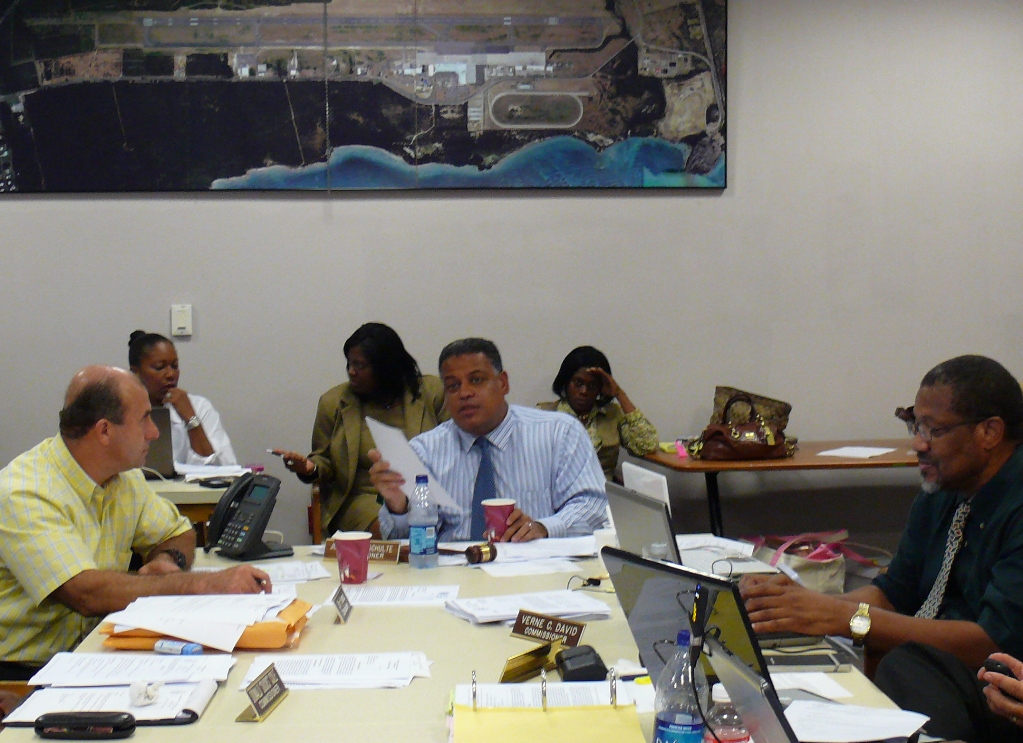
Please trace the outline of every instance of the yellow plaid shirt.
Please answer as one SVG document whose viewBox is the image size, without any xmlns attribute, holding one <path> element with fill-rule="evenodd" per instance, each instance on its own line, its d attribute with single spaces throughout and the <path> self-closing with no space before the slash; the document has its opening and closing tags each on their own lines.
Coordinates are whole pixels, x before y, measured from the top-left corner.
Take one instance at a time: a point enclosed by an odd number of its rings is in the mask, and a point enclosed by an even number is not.
<svg viewBox="0 0 1023 743">
<path fill-rule="evenodd" d="M 15 459 L 0 472 L 0 661 L 45 662 L 57 652 L 71 650 L 100 622 L 98 618 L 86 618 L 49 597 L 52 592 L 77 574 L 94 569 L 126 572 L 133 547 L 143 555 L 159 544 L 192 528 L 171 503 L 153 492 L 138 469 L 118 474 L 104 488 L 96 484 L 73 458 L 60 435 L 47 440 Z"/>
</svg>

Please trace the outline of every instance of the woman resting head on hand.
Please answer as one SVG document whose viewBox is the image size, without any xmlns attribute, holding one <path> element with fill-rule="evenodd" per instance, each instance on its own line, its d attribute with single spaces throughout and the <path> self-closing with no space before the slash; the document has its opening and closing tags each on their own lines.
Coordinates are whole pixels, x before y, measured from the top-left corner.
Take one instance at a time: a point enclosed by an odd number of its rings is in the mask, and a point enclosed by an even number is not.
<svg viewBox="0 0 1023 743">
<path fill-rule="evenodd" d="M 171 431 L 175 462 L 191 464 L 233 465 L 238 463 L 217 411 L 206 398 L 187 392 L 179 387 L 179 361 L 174 344 L 163 335 L 137 330 L 130 334 L 128 359 L 130 368 L 146 388 L 153 408 L 166 407 L 171 410 Z"/>
<path fill-rule="evenodd" d="M 559 398 L 558 402 L 542 403 L 538 407 L 574 415 L 587 428 L 606 477 L 613 480 L 616 471 L 620 446 L 624 446 L 634 455 L 640 456 L 656 451 L 658 440 L 656 429 L 634 405 L 612 375 L 610 364 L 605 354 L 591 346 L 581 346 L 572 350 L 564 359 L 552 385 L 552 390 Z"/>
</svg>

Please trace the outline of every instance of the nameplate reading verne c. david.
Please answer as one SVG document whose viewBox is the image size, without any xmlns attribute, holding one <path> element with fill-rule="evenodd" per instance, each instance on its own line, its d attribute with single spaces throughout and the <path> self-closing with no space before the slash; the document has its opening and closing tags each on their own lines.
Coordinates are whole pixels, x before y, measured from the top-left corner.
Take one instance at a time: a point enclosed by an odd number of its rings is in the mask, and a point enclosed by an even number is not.
<svg viewBox="0 0 1023 743">
<path fill-rule="evenodd" d="M 513 636 L 544 642 L 550 642 L 556 640 L 561 640 L 565 646 L 574 647 L 578 645 L 585 627 L 585 623 L 578 622 L 531 612 L 520 609 L 512 631 Z"/>
<path fill-rule="evenodd" d="M 334 623 L 347 623 L 348 620 L 353 610 L 353 606 L 344 591 L 343 585 L 339 585 L 332 596 L 331 600 L 337 612 L 337 617 Z"/>
<path fill-rule="evenodd" d="M 374 540 L 370 541 L 369 561 L 384 562 L 398 564 L 400 555 L 400 543 L 396 541 L 389 541 Z"/>
<path fill-rule="evenodd" d="M 236 721 L 249 722 L 262 722 L 283 700 L 287 696 L 288 691 L 272 663 L 250 684 L 246 687 L 246 691 L 252 706 L 241 713 Z"/>
</svg>

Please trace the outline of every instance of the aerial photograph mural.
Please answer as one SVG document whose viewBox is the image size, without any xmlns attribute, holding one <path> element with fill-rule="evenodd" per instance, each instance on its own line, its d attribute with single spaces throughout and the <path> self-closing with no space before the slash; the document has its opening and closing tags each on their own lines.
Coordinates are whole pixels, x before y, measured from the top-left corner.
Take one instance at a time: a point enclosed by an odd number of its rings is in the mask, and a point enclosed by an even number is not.
<svg viewBox="0 0 1023 743">
<path fill-rule="evenodd" d="M 0 0 L 0 193 L 141 192 L 267 190 L 590 188 L 724 188 L 726 184 L 726 65 L 727 0 L 336 0 L 314 3 L 269 0 Z"/>
</svg>

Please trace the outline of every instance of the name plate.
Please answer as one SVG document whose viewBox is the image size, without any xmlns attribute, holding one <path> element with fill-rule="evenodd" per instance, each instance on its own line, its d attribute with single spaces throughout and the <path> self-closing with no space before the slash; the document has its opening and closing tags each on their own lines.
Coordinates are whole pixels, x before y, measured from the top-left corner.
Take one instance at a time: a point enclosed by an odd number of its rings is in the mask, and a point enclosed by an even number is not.
<svg viewBox="0 0 1023 743">
<path fill-rule="evenodd" d="M 337 617 L 334 623 L 347 623 L 348 620 L 353 610 L 353 606 L 344 591 L 343 585 L 339 585 L 332 596 L 331 600 L 337 612 Z"/>
<path fill-rule="evenodd" d="M 560 639 L 565 646 L 574 647 L 578 645 L 585 627 L 585 623 L 535 613 L 520 609 L 512 631 L 513 636 L 547 643 Z"/>
<path fill-rule="evenodd" d="M 243 712 L 236 721 L 253 722 L 262 722 L 283 700 L 287 696 L 288 692 L 275 667 L 272 663 L 245 689 L 251 703 L 251 707 Z"/>
<path fill-rule="evenodd" d="M 370 544 L 369 561 L 384 562 L 396 564 L 399 562 L 400 550 L 400 543 L 396 541 L 391 541 L 371 540 Z"/>
</svg>

